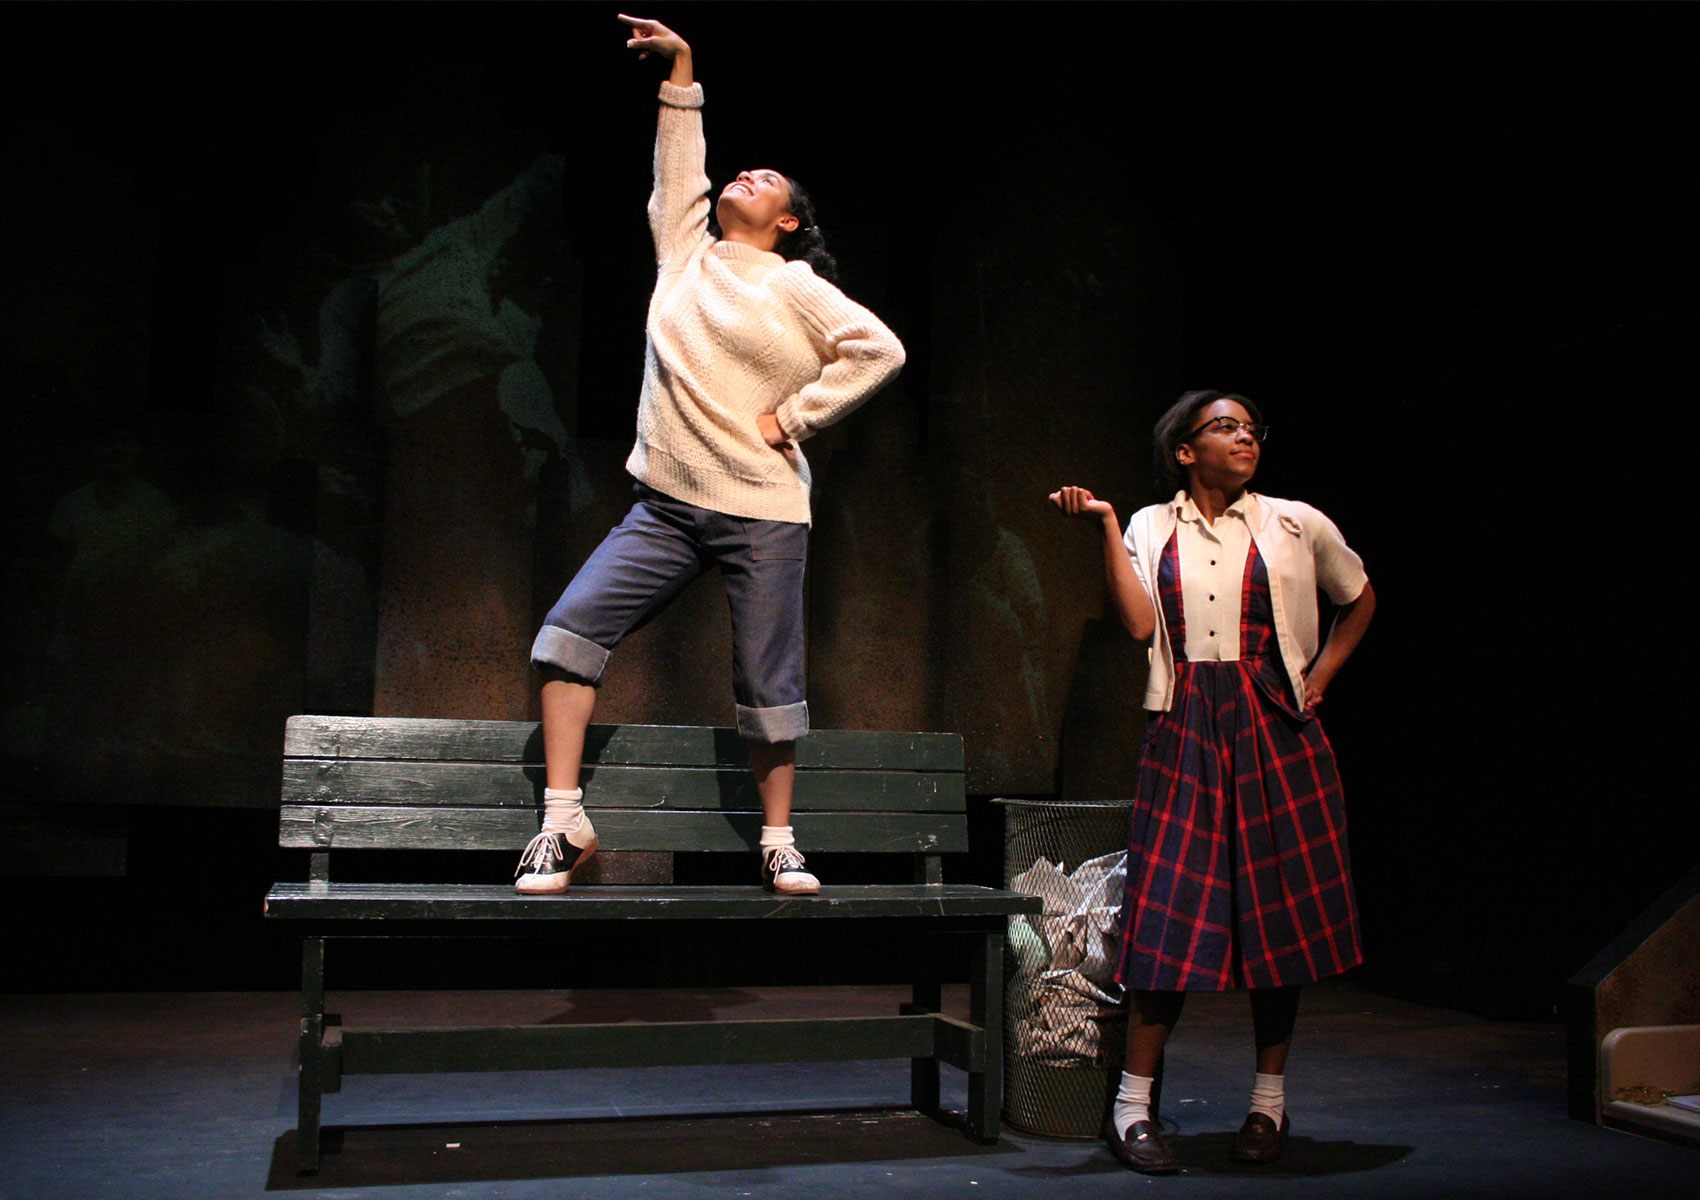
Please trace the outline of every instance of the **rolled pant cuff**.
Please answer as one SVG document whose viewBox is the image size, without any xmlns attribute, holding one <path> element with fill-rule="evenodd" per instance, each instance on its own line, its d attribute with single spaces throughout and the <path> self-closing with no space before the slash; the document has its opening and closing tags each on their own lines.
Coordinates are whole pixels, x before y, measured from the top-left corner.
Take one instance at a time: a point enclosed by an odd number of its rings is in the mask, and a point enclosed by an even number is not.
<svg viewBox="0 0 1700 1200">
<path fill-rule="evenodd" d="M 748 740 L 769 743 L 795 740 L 809 731 L 808 707 L 805 701 L 780 706 L 757 708 L 736 704 L 736 723 L 739 734 Z"/>
<path fill-rule="evenodd" d="M 610 656 L 610 651 L 568 630 L 552 625 L 544 625 L 535 639 L 530 656 L 534 667 L 553 666 L 591 685 L 600 683 Z"/>
</svg>

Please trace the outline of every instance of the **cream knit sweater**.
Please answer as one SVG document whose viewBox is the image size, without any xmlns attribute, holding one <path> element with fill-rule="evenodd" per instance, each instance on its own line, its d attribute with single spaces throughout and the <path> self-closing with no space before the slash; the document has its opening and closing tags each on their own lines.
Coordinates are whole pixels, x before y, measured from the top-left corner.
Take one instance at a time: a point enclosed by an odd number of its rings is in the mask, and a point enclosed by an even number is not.
<svg viewBox="0 0 1700 1200">
<path fill-rule="evenodd" d="M 806 263 L 715 238 L 707 231 L 711 207 L 702 128 L 700 83 L 684 89 L 663 82 L 655 156 L 655 184 L 648 208 L 659 273 L 647 316 L 647 351 L 636 443 L 626 465 L 636 479 L 674 498 L 734 516 L 807 523 L 811 474 L 801 449 L 775 450 L 760 436 L 755 419 L 772 412 L 794 444 L 848 414 L 893 377 L 905 359 L 900 341 L 877 317 L 816 275 Z"/>
</svg>

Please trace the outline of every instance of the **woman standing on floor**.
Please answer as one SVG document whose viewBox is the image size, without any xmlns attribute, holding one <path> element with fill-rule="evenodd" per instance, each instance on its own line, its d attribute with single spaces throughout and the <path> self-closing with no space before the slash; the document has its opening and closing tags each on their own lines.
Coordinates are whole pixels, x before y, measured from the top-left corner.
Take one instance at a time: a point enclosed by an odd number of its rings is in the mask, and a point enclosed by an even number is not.
<svg viewBox="0 0 1700 1200">
<path fill-rule="evenodd" d="M 584 564 L 548 616 L 531 650 L 532 663 L 541 673 L 547 785 L 543 829 L 522 854 L 516 890 L 530 895 L 563 892 L 573 871 L 599 846 L 578 785 L 585 735 L 610 651 L 710 566 L 722 573 L 732 614 L 737 727 L 747 741 L 763 810 L 761 876 L 768 890 L 796 895 L 820 890 L 794 843 L 789 818 L 795 773 L 794 741 L 809 729 L 804 689 L 803 577 L 810 517 L 810 470 L 796 443 L 849 413 L 892 378 L 905 360 L 902 345 L 885 325 L 816 272 L 832 270 L 809 198 L 795 181 L 770 168 L 742 172 L 711 201 L 701 114 L 702 97 L 688 43 L 660 22 L 620 16 L 630 28 L 629 48 L 671 59 L 671 76 L 661 87 L 653 189 L 648 208 L 659 271 L 646 322 L 647 348 L 636 444 L 625 466 L 637 481 L 634 507 Z"/>
<path fill-rule="evenodd" d="M 1132 815 L 1117 978 L 1131 992 L 1126 1067 L 1105 1136 L 1117 1158 L 1136 1171 L 1165 1174 L 1179 1168 L 1152 1110 L 1152 1084 L 1188 991 L 1250 988 L 1257 1058 L 1249 1113 L 1233 1144 L 1234 1160 L 1263 1164 L 1279 1158 L 1288 1136 L 1283 1077 L 1302 985 L 1344 971 L 1362 960 L 1349 868 L 1343 800 L 1332 749 L 1314 713 L 1331 681 L 1366 633 L 1376 602 L 1361 562 L 1325 515 L 1308 505 L 1248 491 L 1267 431 L 1255 404 L 1240 395 L 1188 391 L 1158 422 L 1153 435 L 1159 474 L 1180 488 L 1171 501 L 1141 509 L 1121 532 L 1113 507 L 1081 487 L 1065 487 L 1050 497 L 1066 514 L 1100 522 L 1111 603 L 1136 640 L 1153 639 L 1145 705 L 1149 712 Z M 1318 589 L 1340 607 L 1326 641 L 1319 637 Z"/>
</svg>

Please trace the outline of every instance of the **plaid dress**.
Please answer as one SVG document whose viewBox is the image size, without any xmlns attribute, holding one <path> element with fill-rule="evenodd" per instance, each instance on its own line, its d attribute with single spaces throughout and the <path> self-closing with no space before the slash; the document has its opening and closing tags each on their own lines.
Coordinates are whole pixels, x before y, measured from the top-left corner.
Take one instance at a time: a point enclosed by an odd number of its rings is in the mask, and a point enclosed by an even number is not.
<svg viewBox="0 0 1700 1200">
<path fill-rule="evenodd" d="M 1331 747 L 1316 717 L 1301 711 L 1292 699 L 1276 642 L 1266 566 L 1254 543 L 1248 552 L 1242 587 L 1240 660 L 1187 662 L 1178 541 L 1169 539 L 1158 568 L 1158 589 L 1176 666 L 1175 694 L 1169 712 L 1151 714 L 1140 758 L 1136 801 L 1133 805 L 1116 979 L 1133 990 L 1211 990 L 1303 984 L 1349 969 L 1362 959 L 1347 849 L 1344 804 Z"/>
</svg>

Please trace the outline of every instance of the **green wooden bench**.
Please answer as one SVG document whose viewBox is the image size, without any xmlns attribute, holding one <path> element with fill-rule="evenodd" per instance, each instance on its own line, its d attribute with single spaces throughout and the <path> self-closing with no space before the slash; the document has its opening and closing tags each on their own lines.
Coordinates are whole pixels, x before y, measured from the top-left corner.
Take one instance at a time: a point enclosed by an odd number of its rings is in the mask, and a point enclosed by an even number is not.
<svg viewBox="0 0 1700 1200">
<path fill-rule="evenodd" d="M 898 1058 L 911 1059 L 911 1103 L 921 1112 L 960 1123 L 975 1140 L 996 1140 L 1001 1089 L 1003 945 L 1007 917 L 1039 911 L 1040 899 L 998 889 L 943 883 L 940 855 L 968 849 L 962 744 L 952 734 L 818 731 L 799 741 L 793 825 L 808 852 L 868 852 L 911 856 L 913 883 L 874 885 L 829 883 L 814 897 L 776 897 L 753 882 L 761 814 L 743 743 L 731 729 L 647 726 L 592 726 L 585 754 L 586 800 L 605 850 L 741 853 L 751 858 L 750 886 L 576 886 L 562 896 L 525 897 L 506 884 L 336 882 L 329 861 L 334 850 L 519 850 L 538 828 L 543 782 L 541 736 L 536 724 L 489 721 L 297 716 L 287 725 L 279 844 L 311 851 L 308 881 L 277 883 L 266 897 L 267 917 L 298 926 L 303 937 L 298 1142 L 301 1171 L 318 1169 L 322 1095 L 338 1091 L 344 1075 Z M 798 929 L 792 922 L 871 922 L 879 934 L 969 937 L 970 1020 L 942 1015 L 938 954 L 917 954 L 911 1001 L 896 1014 L 853 1017 L 408 1029 L 350 1028 L 325 1010 L 327 938 L 356 937 L 572 936 L 617 921 L 622 935 L 722 930 L 730 920 L 756 956 L 754 932 Z M 959 1117 L 939 1110 L 939 1063 L 967 1071 L 968 1111 Z"/>
</svg>

